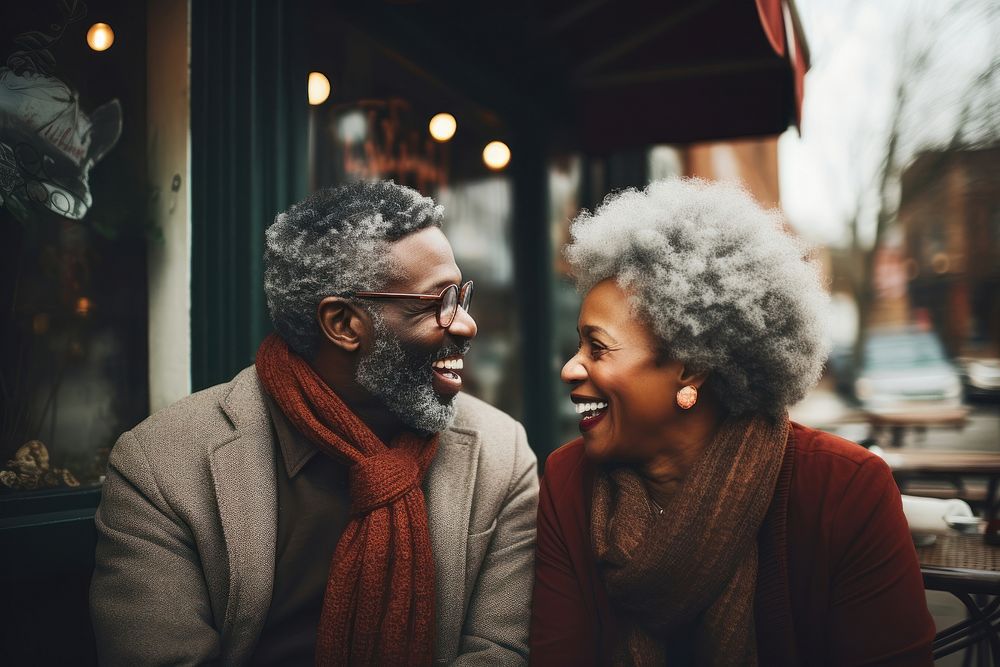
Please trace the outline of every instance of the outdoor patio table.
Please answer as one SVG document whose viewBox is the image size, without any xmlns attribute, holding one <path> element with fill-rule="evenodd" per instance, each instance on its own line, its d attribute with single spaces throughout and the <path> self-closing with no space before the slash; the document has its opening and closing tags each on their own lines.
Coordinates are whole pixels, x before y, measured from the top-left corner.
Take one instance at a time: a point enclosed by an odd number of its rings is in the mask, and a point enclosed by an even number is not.
<svg viewBox="0 0 1000 667">
<path fill-rule="evenodd" d="M 984 544 L 982 534 L 939 535 L 933 544 L 916 548 L 926 589 L 950 592 L 965 605 L 968 612 L 966 620 L 938 632 L 933 645 L 934 658 L 937 659 L 976 644 L 980 665 L 992 665 L 1000 663 L 1000 547 Z M 968 651 L 964 664 L 970 663 L 972 651 Z"/>
<path fill-rule="evenodd" d="M 988 479 L 988 484 L 984 507 L 987 521 L 997 516 L 998 485 L 1000 485 L 1000 453 L 975 451 L 903 449 L 885 452 L 882 457 L 890 467 L 895 479 L 902 489 L 907 481 L 914 478 L 940 478 L 953 482 L 956 486 L 956 496 L 966 500 L 971 500 L 965 493 L 964 481 L 971 477 L 984 477 Z"/>
<path fill-rule="evenodd" d="M 961 428 L 965 425 L 970 409 L 966 406 L 942 409 L 932 405 L 922 410 L 893 413 L 881 413 L 865 412 L 865 416 L 875 435 L 883 428 L 888 428 L 891 434 L 891 447 L 897 448 L 902 446 L 906 428 L 925 429 L 930 426 L 941 426 Z"/>
</svg>

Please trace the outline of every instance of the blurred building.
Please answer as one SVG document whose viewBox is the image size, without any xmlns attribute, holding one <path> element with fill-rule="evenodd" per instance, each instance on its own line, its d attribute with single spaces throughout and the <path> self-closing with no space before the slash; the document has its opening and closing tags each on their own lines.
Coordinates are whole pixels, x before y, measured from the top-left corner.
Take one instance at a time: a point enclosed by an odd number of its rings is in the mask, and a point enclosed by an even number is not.
<svg viewBox="0 0 1000 667">
<path fill-rule="evenodd" d="M 905 240 L 909 298 L 913 307 L 929 310 L 935 328 L 952 355 L 970 353 L 1000 356 L 1000 188 L 1000 146 L 975 150 L 923 153 L 904 171 L 898 218 Z"/>
<path fill-rule="evenodd" d="M 684 150 L 685 175 L 699 177 L 711 180 L 728 180 L 741 182 L 763 206 L 774 208 L 780 205 L 778 170 L 778 137 L 761 137 L 721 143 L 702 143 L 691 145 Z"/>
</svg>

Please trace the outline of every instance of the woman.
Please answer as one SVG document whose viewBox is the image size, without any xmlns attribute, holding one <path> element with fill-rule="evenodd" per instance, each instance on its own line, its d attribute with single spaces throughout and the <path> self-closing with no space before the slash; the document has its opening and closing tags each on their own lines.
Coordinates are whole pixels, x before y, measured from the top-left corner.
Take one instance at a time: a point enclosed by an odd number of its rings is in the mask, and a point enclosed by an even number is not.
<svg viewBox="0 0 1000 667">
<path fill-rule="evenodd" d="M 582 436 L 549 455 L 541 488 L 531 638 L 531 662 L 540 665 L 643 665 L 930 664 L 934 625 L 926 606 L 921 575 L 894 481 L 884 462 L 854 443 L 790 422 L 785 411 L 817 381 L 825 356 L 821 317 L 826 298 L 816 275 L 773 213 L 762 211 L 744 191 L 732 186 L 676 179 L 611 196 L 593 214 L 583 213 L 574 223 L 567 255 L 584 298 L 579 317 L 580 348 L 561 370 L 579 415 Z"/>
</svg>

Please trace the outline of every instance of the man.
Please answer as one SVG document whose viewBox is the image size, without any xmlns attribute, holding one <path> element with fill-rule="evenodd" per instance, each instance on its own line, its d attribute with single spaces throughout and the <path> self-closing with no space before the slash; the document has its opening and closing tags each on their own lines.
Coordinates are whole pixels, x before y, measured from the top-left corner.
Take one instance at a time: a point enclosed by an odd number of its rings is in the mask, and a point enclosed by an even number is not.
<svg viewBox="0 0 1000 667">
<path fill-rule="evenodd" d="M 97 523 L 99 538 L 90 600 L 101 662 L 116 664 L 188 664 L 214 661 L 226 664 L 428 664 L 520 664 L 526 660 L 537 494 L 536 465 L 522 427 L 507 415 L 461 393 L 463 360 L 477 327 L 468 311 L 473 284 L 464 282 L 440 226 L 441 208 L 411 189 L 379 181 L 320 191 L 277 217 L 266 233 L 265 290 L 276 333 L 262 343 L 255 363 L 228 383 L 199 392 L 156 414 L 122 436 L 112 451 Z"/>
</svg>

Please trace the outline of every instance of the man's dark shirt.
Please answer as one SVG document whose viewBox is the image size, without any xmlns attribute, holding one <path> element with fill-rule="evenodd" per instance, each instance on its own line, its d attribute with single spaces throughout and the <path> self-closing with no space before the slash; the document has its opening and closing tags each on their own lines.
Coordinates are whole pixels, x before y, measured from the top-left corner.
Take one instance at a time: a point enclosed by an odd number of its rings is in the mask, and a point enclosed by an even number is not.
<svg viewBox="0 0 1000 667">
<path fill-rule="evenodd" d="M 277 531 L 275 574 L 271 604 L 252 661 L 255 665 L 313 665 L 318 624 L 332 555 L 349 518 L 348 470 L 345 464 L 326 455 L 294 428 L 276 405 L 268 398 L 268 405 L 280 447 L 276 447 Z"/>
</svg>

